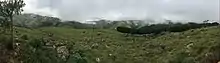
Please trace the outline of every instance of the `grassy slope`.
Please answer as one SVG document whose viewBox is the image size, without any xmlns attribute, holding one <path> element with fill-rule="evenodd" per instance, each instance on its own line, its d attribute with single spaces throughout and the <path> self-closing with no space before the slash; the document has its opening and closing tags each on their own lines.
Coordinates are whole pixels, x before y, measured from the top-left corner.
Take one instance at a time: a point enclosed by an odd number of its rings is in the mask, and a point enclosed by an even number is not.
<svg viewBox="0 0 220 63">
<path fill-rule="evenodd" d="M 40 29 L 46 32 L 54 33 L 55 38 L 61 42 L 63 41 L 61 40 L 71 41 L 71 44 L 74 44 L 75 49 L 80 50 L 85 50 L 86 55 L 88 60 L 89 60 L 89 63 L 94 63 L 96 58 L 100 58 L 101 62 L 102 63 L 148 63 L 146 62 L 153 63 L 169 63 L 169 61 L 173 61 L 175 63 L 180 63 L 177 61 L 183 61 L 181 62 L 190 63 L 186 61 L 199 61 L 203 60 L 204 57 L 205 59 L 205 54 L 206 54 L 211 51 L 211 47 L 212 48 L 219 45 L 220 37 L 220 27 L 209 27 L 211 28 L 207 28 L 197 29 L 193 31 L 190 30 L 188 31 L 177 33 L 172 33 L 160 36 L 160 37 L 155 38 L 133 37 L 123 37 L 122 34 L 116 31 L 112 30 L 101 30 L 103 29 L 96 30 L 98 29 L 94 30 L 96 32 L 92 32 L 94 31 L 90 29 L 81 29 L 59 28 L 42 28 Z M 36 29 L 34 30 L 24 29 L 20 29 L 19 27 L 19 31 L 30 36 L 34 38 L 38 38 L 39 37 L 44 36 L 43 32 Z M 101 32 L 101 36 L 100 34 L 99 36 L 97 31 Z M 81 32 L 86 31 L 86 34 Z M 110 57 L 109 54 L 113 54 Z"/>
</svg>

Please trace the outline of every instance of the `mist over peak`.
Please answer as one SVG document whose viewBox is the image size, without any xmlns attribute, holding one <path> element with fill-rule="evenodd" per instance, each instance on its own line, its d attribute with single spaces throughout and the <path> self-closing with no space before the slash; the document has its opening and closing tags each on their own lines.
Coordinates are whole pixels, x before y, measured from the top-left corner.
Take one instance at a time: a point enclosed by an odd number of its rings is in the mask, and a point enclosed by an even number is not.
<svg viewBox="0 0 220 63">
<path fill-rule="evenodd" d="M 219 20 L 219 0 L 137 0 L 139 1 L 133 0 L 91 0 L 93 1 L 87 0 L 25 0 L 26 4 L 27 4 L 24 9 L 24 12 L 29 13 L 36 13 L 38 14 L 52 16 L 61 18 L 63 20 L 73 20 L 80 21 L 93 20 L 97 18 L 102 18 L 110 20 L 115 20 L 132 19 L 136 19 L 143 20 L 148 19 L 161 20 L 166 19 L 178 21 L 176 20 L 193 20 L 197 21 L 202 20 Z"/>
</svg>

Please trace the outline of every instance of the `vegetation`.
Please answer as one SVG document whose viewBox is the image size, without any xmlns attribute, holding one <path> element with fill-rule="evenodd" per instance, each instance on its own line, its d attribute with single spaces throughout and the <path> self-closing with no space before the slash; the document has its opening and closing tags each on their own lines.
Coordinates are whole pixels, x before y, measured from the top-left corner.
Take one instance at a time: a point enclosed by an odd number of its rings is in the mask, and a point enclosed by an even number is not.
<svg viewBox="0 0 220 63">
<path fill-rule="evenodd" d="M 60 27 L 49 27 L 37 29 L 32 30 L 24 28 L 16 28 L 18 31 L 17 35 L 18 37 L 18 43 L 20 43 L 20 49 L 18 50 L 20 54 L 19 59 L 26 63 L 38 63 L 42 61 L 45 62 L 52 63 L 52 62 L 56 63 L 77 62 L 81 63 L 85 62 L 90 63 L 97 63 L 95 62 L 104 63 L 119 63 L 123 62 L 130 63 L 144 62 L 161 63 L 177 63 L 181 62 L 186 63 L 198 63 L 196 62 L 202 63 L 202 62 L 206 63 L 210 63 L 219 61 L 218 51 L 220 46 L 219 39 L 220 27 L 211 27 L 205 28 L 195 29 L 183 32 L 179 32 L 166 34 L 155 38 L 147 37 L 124 37 L 116 31 L 111 30 L 107 29 L 95 29 L 94 32 L 90 29 L 76 29 Z"/>
<path fill-rule="evenodd" d="M 174 23 L 168 20 L 168 24 L 142 24 L 145 22 L 137 20 L 119 21 L 115 21 L 103 20 L 95 21 L 94 20 L 95 24 L 90 24 L 82 23 L 74 21 L 62 21 L 58 18 L 54 17 L 43 16 L 34 14 L 20 14 L 24 5 L 23 0 L 7 0 L 3 1 L 0 1 L 1 6 L 0 7 L 0 26 L 1 24 L 0 30 L 3 31 L 0 35 L 0 63 L 144 63 L 148 62 L 153 63 L 217 63 L 220 59 L 220 27 L 218 22 L 210 23 L 203 21 L 206 23 L 195 23 L 191 22 L 187 23 Z M 163 35 L 159 35 L 155 37 L 148 36 L 144 37 L 140 37 L 130 36 L 125 37 L 122 35 L 123 33 L 134 34 L 152 34 L 150 33 L 159 34 L 163 32 L 170 32 Z M 10 31 L 10 34 L 6 33 Z"/>
<path fill-rule="evenodd" d="M 117 31 L 121 32 L 122 33 L 137 34 L 159 34 L 163 32 L 181 32 L 186 31 L 191 29 L 195 29 L 204 27 L 215 26 L 219 25 L 220 24 L 216 22 L 212 23 L 195 23 L 191 22 L 183 24 L 181 23 L 174 23 L 170 22 L 173 24 L 156 24 L 148 25 L 141 27 L 136 27 L 141 25 L 133 25 L 133 27 L 117 27 Z"/>
</svg>

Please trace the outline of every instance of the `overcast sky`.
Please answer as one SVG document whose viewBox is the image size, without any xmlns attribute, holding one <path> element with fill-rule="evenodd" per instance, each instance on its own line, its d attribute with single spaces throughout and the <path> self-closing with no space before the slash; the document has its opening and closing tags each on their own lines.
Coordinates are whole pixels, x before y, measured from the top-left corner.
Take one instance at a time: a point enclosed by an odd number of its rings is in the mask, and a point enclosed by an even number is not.
<svg viewBox="0 0 220 63">
<path fill-rule="evenodd" d="M 204 20 L 208 19 L 213 20 L 219 20 L 219 0 L 24 0 L 26 4 L 24 8 L 24 12 L 29 13 L 35 13 L 43 15 L 54 16 L 58 17 L 64 20 L 74 20 L 81 21 L 93 19 L 97 18 L 101 18 L 113 20 L 122 19 L 145 19 L 149 18 L 154 19 L 160 19 L 181 20 Z"/>
</svg>

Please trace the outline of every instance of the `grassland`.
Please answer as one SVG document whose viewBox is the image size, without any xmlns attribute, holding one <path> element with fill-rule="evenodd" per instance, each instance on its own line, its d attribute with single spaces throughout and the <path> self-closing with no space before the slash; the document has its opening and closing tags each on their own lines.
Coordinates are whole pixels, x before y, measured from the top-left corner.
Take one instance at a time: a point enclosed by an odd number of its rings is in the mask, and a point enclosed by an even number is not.
<svg viewBox="0 0 220 63">
<path fill-rule="evenodd" d="M 214 26 L 216 27 L 212 27 L 196 29 L 183 32 L 175 33 L 168 33 L 164 35 L 156 37 L 157 38 L 147 37 L 125 37 L 120 33 L 114 30 L 106 29 L 94 29 L 96 30 L 88 29 L 78 29 L 66 28 L 48 27 L 37 29 L 29 30 L 31 29 L 20 28 L 16 28 L 17 31 L 18 29 L 18 36 L 22 35 L 26 35 L 28 39 L 26 40 L 31 40 L 35 38 L 47 38 L 49 34 L 53 34 L 52 39 L 53 39 L 53 43 L 61 43 L 72 47 L 71 50 L 74 51 L 81 51 L 85 60 L 89 63 L 209 63 L 219 61 L 220 57 L 220 27 Z M 68 58 L 70 59 L 66 62 L 75 62 L 74 59 Z M 43 60 L 46 62 L 51 62 L 54 60 Z M 40 51 L 42 52 L 49 53 L 46 51 Z M 41 54 L 40 55 L 36 55 L 36 56 L 40 56 Z M 46 54 L 49 55 L 51 54 Z"/>
</svg>

